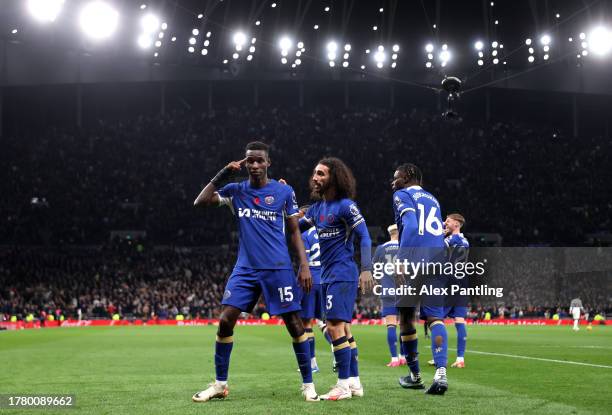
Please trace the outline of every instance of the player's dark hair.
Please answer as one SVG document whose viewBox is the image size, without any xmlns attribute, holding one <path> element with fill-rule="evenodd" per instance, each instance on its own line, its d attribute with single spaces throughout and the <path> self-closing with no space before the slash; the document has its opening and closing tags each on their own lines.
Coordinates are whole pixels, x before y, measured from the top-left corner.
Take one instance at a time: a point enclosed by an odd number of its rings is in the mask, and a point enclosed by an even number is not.
<svg viewBox="0 0 612 415">
<path fill-rule="evenodd" d="M 258 141 L 252 141 L 254 142 L 249 142 L 246 146 L 245 151 L 252 150 L 261 150 L 266 152 L 266 154 L 269 154 L 269 146 L 266 144 L 262 142 Z"/>
<path fill-rule="evenodd" d="M 330 185 L 334 187 L 336 191 L 336 197 L 339 199 L 345 198 L 352 199 L 356 198 L 356 180 L 350 168 L 340 159 L 333 157 L 328 157 L 320 160 L 318 163 L 328 167 L 330 174 Z"/>
<path fill-rule="evenodd" d="M 408 182 L 414 182 L 422 185 L 423 178 L 421 170 L 415 165 L 411 163 L 406 163 L 401 165 L 396 169 L 399 171 L 405 176 Z"/>
</svg>

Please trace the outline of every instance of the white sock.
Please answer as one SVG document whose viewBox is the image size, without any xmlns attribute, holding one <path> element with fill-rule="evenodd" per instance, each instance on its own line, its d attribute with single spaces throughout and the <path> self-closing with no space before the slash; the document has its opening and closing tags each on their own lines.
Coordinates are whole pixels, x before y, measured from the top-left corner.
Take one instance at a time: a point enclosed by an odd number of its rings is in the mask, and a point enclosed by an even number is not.
<svg viewBox="0 0 612 415">
<path fill-rule="evenodd" d="M 574 328 L 578 328 L 578 320 L 574 320 Z"/>
<path fill-rule="evenodd" d="M 225 386 L 227 385 L 227 381 L 222 381 L 216 380 L 215 382 L 217 386 Z"/>
<path fill-rule="evenodd" d="M 349 383 L 356 387 L 360 387 L 361 385 L 359 376 L 355 377 L 349 377 Z"/>
<path fill-rule="evenodd" d="M 316 357 L 312 357 L 314 358 L 311 358 L 311 367 L 315 367 L 317 366 Z"/>
<path fill-rule="evenodd" d="M 314 387 L 314 383 L 310 382 L 312 383 L 303 383 L 303 386 L 306 387 Z"/>
<path fill-rule="evenodd" d="M 464 357 L 457 357 L 456 360 L 458 362 L 464 362 Z"/>
<path fill-rule="evenodd" d="M 338 379 L 338 385 L 342 387 L 344 389 L 349 389 L 349 382 L 350 378 L 346 378 L 348 379 Z"/>
<path fill-rule="evenodd" d="M 396 355 L 396 357 L 392 357 L 392 362 L 396 362 L 400 360 L 399 359 Z"/>
</svg>

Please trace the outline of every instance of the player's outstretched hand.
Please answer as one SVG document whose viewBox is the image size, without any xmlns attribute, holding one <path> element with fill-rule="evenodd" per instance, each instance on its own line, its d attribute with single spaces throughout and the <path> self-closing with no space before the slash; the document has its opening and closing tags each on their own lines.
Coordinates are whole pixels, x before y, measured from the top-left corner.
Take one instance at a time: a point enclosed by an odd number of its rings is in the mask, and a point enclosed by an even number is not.
<svg viewBox="0 0 612 415">
<path fill-rule="evenodd" d="M 304 291 L 305 293 L 309 293 L 312 287 L 312 279 L 309 267 L 306 263 L 306 265 L 302 265 L 299 269 L 298 282 L 300 286 Z"/>
<path fill-rule="evenodd" d="M 359 278 L 359 285 L 363 294 L 365 294 L 373 289 L 374 283 L 373 277 L 371 271 L 362 271 Z"/>
</svg>

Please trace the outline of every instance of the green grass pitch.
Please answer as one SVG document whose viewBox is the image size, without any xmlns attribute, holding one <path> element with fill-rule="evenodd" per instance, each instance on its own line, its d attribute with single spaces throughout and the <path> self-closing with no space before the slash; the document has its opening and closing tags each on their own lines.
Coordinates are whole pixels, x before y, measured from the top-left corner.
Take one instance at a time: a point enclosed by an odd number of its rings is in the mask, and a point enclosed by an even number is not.
<svg viewBox="0 0 612 415">
<path fill-rule="evenodd" d="M 190 402 L 192 394 L 204 388 L 214 377 L 213 347 L 216 327 L 153 327 L 70 328 L 0 332 L 0 394 L 76 394 L 76 408 L 67 410 L 47 409 L 22 410 L 1 408 L 0 413 L 14 414 L 19 413 L 120 414 L 294 414 L 349 414 L 418 413 L 463 414 L 520 413 L 566 414 L 610 413 L 612 406 L 612 327 L 599 327 L 574 333 L 570 327 L 502 327 L 468 326 L 467 369 L 448 369 L 450 389 L 445 396 L 426 396 L 420 391 L 402 390 L 397 384 L 397 378 L 407 372 L 406 368 L 387 368 L 388 357 L 385 326 L 354 326 L 353 331 L 359 347 L 361 378 L 365 388 L 365 397 L 338 402 L 305 403 L 299 392 L 300 380 L 290 340 L 283 326 L 236 327 L 230 370 L 230 394 L 227 400 L 198 404 Z M 331 351 L 317 329 L 317 356 L 322 372 L 314 375 L 318 393 L 324 394 L 335 381 L 335 374 L 331 372 Z M 431 357 L 429 342 L 421 336 L 419 350 L 426 383 L 431 381 L 433 370 L 425 364 Z M 586 363 L 602 367 L 512 357 L 499 354 Z M 448 325 L 450 346 L 455 347 L 455 329 Z M 454 361 L 455 352 L 451 349 L 448 361 Z"/>
</svg>

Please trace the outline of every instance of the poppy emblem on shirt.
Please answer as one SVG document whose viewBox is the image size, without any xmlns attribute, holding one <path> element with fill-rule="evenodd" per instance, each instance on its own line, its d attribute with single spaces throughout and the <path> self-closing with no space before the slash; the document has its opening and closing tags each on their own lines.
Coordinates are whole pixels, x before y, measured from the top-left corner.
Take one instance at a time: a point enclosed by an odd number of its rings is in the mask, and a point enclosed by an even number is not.
<svg viewBox="0 0 612 415">
<path fill-rule="evenodd" d="M 275 200 L 273 196 L 266 196 L 264 200 L 266 204 L 271 205 Z"/>
<path fill-rule="evenodd" d="M 255 197 L 253 200 L 253 202 L 257 205 L 261 204 L 260 203 L 260 201 L 259 197 Z"/>
<path fill-rule="evenodd" d="M 324 222 L 325 221 L 325 217 L 324 215 L 320 215 L 319 220 L 320 222 Z"/>
</svg>

